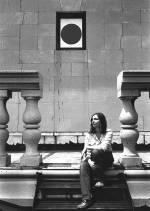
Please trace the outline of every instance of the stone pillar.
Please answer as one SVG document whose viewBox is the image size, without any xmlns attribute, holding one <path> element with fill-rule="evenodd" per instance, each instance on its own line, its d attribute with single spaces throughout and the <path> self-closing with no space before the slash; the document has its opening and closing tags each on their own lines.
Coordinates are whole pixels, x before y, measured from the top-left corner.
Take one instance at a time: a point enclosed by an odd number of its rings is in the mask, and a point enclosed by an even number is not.
<svg viewBox="0 0 150 211">
<path fill-rule="evenodd" d="M 0 90 L 0 166 L 2 167 L 7 166 L 11 163 L 11 159 L 10 155 L 7 154 L 5 149 L 6 145 L 9 135 L 9 131 L 7 129 L 8 125 L 7 125 L 9 121 L 9 115 L 6 107 L 6 103 L 9 97 L 8 95 L 8 91 L 6 90 Z"/>
<path fill-rule="evenodd" d="M 134 103 L 137 97 L 133 96 L 130 97 L 128 96 L 124 97 L 120 97 L 121 100 L 123 104 L 123 106 L 119 119 L 122 124 L 121 127 L 120 136 L 123 146 L 123 151 L 120 161 L 126 168 L 135 167 L 141 167 L 142 164 L 142 160 L 138 155 L 136 151 L 135 146 L 137 142 L 139 135 L 139 133 L 137 129 L 136 129 L 137 127 L 138 115 L 135 109 Z"/>
<path fill-rule="evenodd" d="M 25 142 L 26 150 L 24 154 L 21 158 L 20 163 L 21 166 L 40 166 L 38 165 L 42 162 L 42 158 L 39 152 L 38 151 L 38 145 L 41 135 L 41 133 L 39 129 L 39 124 L 41 120 L 41 116 L 38 107 L 38 102 L 41 97 L 41 95 L 40 91 L 31 91 L 33 90 L 27 91 L 27 90 L 21 92 L 23 98 L 25 99 L 26 103 L 26 107 L 25 111 L 23 115 L 23 122 L 25 123 L 24 128 L 25 128 L 22 135 L 23 139 L 24 144 Z"/>
</svg>

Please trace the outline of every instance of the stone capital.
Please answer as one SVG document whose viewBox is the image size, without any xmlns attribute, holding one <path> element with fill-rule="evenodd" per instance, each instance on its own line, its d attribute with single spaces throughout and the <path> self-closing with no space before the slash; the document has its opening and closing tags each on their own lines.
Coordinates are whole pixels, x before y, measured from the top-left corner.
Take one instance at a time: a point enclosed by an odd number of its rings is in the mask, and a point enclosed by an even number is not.
<svg viewBox="0 0 150 211">
<path fill-rule="evenodd" d="M 118 90 L 117 97 L 121 99 L 122 98 L 131 98 L 129 99 L 134 98 L 135 98 L 135 99 L 141 96 L 141 94 L 139 90 Z"/>
<path fill-rule="evenodd" d="M 31 97 L 36 98 L 42 98 L 42 91 L 40 90 L 21 90 L 21 96 L 24 98 L 33 98 Z"/>
</svg>

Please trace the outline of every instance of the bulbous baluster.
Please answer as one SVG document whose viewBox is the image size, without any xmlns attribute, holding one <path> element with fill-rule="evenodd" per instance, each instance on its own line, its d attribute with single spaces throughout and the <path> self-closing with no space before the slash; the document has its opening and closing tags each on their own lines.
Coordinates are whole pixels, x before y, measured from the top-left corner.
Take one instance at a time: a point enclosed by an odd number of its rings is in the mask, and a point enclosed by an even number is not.
<svg viewBox="0 0 150 211">
<path fill-rule="evenodd" d="M 23 132 L 23 142 L 24 142 L 26 146 L 26 150 L 22 158 L 21 159 L 21 165 L 24 166 L 40 166 L 38 165 L 42 162 L 42 158 L 39 152 L 38 151 L 38 143 L 40 139 L 41 135 L 41 133 L 39 129 L 39 124 L 41 120 L 41 116 L 38 107 L 38 102 L 40 98 L 39 96 L 23 96 L 26 101 L 26 106 L 25 111 L 23 115 L 23 120 L 25 124 L 24 126 L 25 130 Z"/>
<path fill-rule="evenodd" d="M 1 168 L 3 166 L 7 166 L 11 163 L 11 159 L 10 155 L 7 154 L 5 149 L 6 145 L 9 135 L 9 131 L 7 129 L 8 125 L 7 125 L 9 121 L 9 115 L 6 107 L 6 103 L 8 99 L 7 92 L 1 91 L 0 94 L 3 96 L 0 96 L 0 164 Z"/>
<path fill-rule="evenodd" d="M 122 100 L 123 106 L 119 119 L 122 124 L 121 127 L 120 136 L 123 146 L 123 152 L 120 160 L 122 164 L 126 167 L 139 166 L 141 166 L 142 162 L 141 158 L 139 158 L 135 148 L 139 135 L 139 133 L 137 129 L 136 129 L 137 127 L 138 115 L 135 109 L 134 103 L 136 98 L 134 97 L 121 97 L 120 99 Z"/>
</svg>

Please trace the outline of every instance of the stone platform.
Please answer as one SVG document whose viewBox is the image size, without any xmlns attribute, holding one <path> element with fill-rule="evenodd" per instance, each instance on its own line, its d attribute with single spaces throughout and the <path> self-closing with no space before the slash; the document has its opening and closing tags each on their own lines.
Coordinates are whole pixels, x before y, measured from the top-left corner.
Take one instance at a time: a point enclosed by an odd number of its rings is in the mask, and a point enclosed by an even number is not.
<svg viewBox="0 0 150 211">
<path fill-rule="evenodd" d="M 4 190 L 0 194 L 0 200 L 20 206 L 31 207 L 33 204 L 34 197 L 37 181 L 37 173 L 41 173 L 45 175 L 58 174 L 64 175 L 73 174 L 79 175 L 79 170 L 81 151 L 51 151 L 47 152 L 41 152 L 43 162 L 41 166 L 38 168 L 20 167 L 20 158 L 23 153 L 9 153 L 11 156 L 11 165 L 7 167 L 0 167 L 0 190 Z M 150 207 L 150 168 L 134 169 L 119 169 L 114 167 L 105 172 L 105 176 L 113 176 L 119 173 L 124 173 L 127 177 L 127 182 L 132 199 L 135 207 L 141 207 L 145 206 Z M 150 152 L 139 152 L 139 156 L 143 159 L 143 163 L 150 163 Z M 121 152 L 113 152 L 115 163 L 117 163 L 120 156 Z"/>
<path fill-rule="evenodd" d="M 80 159 L 81 155 L 81 151 L 51 151 L 47 152 L 41 152 L 44 168 L 56 168 L 56 169 L 61 167 L 62 168 L 66 168 L 79 169 Z M 11 156 L 11 163 L 12 163 L 10 167 L 13 168 L 13 166 L 18 166 L 19 168 L 20 159 L 23 154 L 24 153 L 9 153 Z M 142 159 L 143 163 L 150 163 L 150 152 L 146 151 L 148 152 L 140 152 L 138 153 L 139 155 Z M 114 163 L 118 163 L 118 160 L 121 155 L 121 152 L 113 152 L 114 159 Z"/>
</svg>

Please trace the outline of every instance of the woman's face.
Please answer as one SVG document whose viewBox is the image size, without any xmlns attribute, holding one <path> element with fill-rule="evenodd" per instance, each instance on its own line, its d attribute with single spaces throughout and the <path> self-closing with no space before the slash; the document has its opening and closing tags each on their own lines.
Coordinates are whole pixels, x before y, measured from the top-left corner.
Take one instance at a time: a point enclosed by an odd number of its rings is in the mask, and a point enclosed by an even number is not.
<svg viewBox="0 0 150 211">
<path fill-rule="evenodd" d="M 99 118 L 96 114 L 94 115 L 93 116 L 91 122 L 93 127 L 96 128 L 98 128 L 96 127 L 100 128 L 100 122 Z"/>
</svg>

